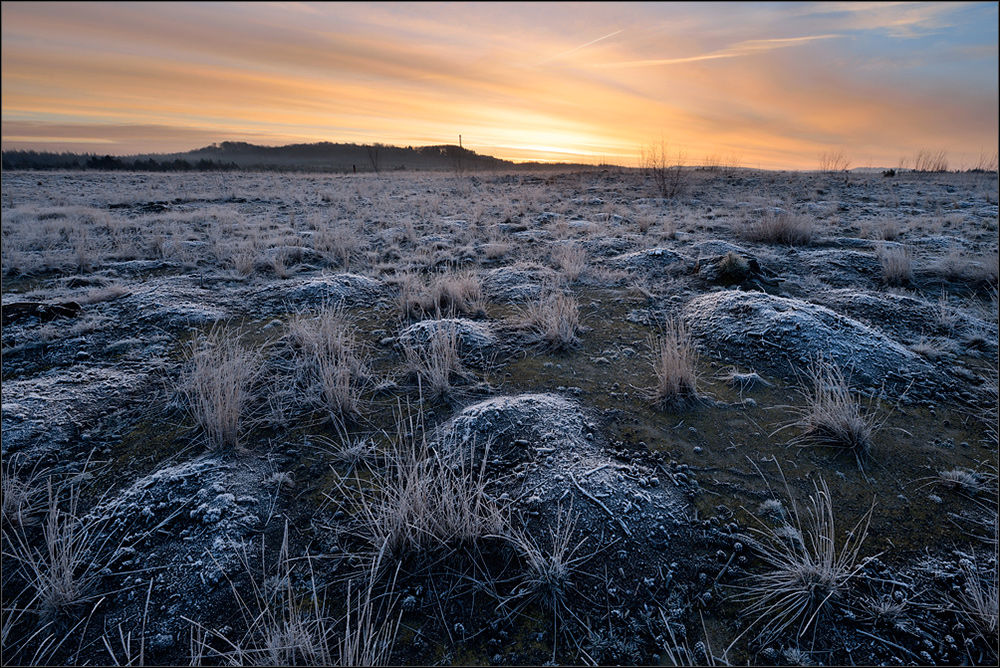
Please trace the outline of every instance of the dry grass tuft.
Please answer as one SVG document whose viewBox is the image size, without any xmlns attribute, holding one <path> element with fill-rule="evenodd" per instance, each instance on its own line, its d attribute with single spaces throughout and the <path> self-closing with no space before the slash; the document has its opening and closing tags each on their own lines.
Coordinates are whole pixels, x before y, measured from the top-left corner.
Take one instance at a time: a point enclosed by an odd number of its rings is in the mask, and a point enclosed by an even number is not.
<svg viewBox="0 0 1000 668">
<path fill-rule="evenodd" d="M 776 207 L 766 207 L 761 211 L 753 215 L 746 220 L 740 229 L 741 235 L 750 241 L 781 244 L 786 245 L 807 245 L 811 243 L 813 235 L 813 220 L 807 216 Z"/>
<path fill-rule="evenodd" d="M 347 594 L 347 610 L 342 632 L 337 632 L 338 623 L 320 592 L 310 558 L 293 559 L 289 552 L 287 522 L 282 544 L 273 572 L 263 562 L 258 573 L 251 567 L 249 558 L 244 551 L 243 559 L 249 578 L 251 596 L 245 596 L 237 585 L 230 581 L 238 609 L 244 621 L 246 632 L 240 640 L 234 641 L 197 623 L 192 626 L 192 665 L 198 665 L 205 656 L 219 659 L 230 665 L 285 666 L 304 665 L 338 665 L 353 666 L 386 665 L 398 632 L 399 620 L 391 622 L 391 595 L 388 606 L 379 605 L 379 599 L 373 595 L 377 577 L 378 563 L 369 571 L 364 593 L 354 597 L 349 586 Z M 215 636 L 226 649 L 222 651 L 212 649 L 206 639 Z M 306 568 L 296 567 L 297 560 L 306 563 Z M 309 582 L 304 588 L 299 582 Z"/>
<path fill-rule="evenodd" d="M 560 245 L 553 253 L 553 261 L 563 277 L 567 282 L 572 283 L 578 280 L 585 269 L 587 265 L 587 251 L 582 247 L 575 244 L 570 245 Z"/>
<path fill-rule="evenodd" d="M 472 378 L 472 374 L 462 362 L 460 354 L 460 342 L 457 327 L 437 327 L 430 333 L 430 337 L 426 344 L 404 343 L 403 350 L 407 368 L 416 375 L 421 394 L 434 399 L 439 399 L 447 396 L 453 391 L 455 383 Z"/>
<path fill-rule="evenodd" d="M 6 534 L 4 558 L 11 557 L 20 568 L 34 594 L 27 607 L 37 614 L 40 625 L 58 634 L 60 629 L 65 630 L 66 626 L 79 620 L 84 606 L 100 596 L 97 588 L 101 578 L 94 540 L 92 525 L 79 515 L 79 488 L 70 485 L 65 503 L 61 502 L 59 490 L 55 489 L 50 478 L 47 485 L 48 497 L 45 520 L 42 529 L 43 538 L 41 548 L 32 544 L 21 531 Z"/>
<path fill-rule="evenodd" d="M 333 419 L 360 414 L 361 410 L 361 392 L 371 375 L 363 359 L 363 348 L 357 338 L 355 330 L 341 306 L 325 305 L 315 318 L 300 312 L 293 317 L 288 326 L 289 340 L 295 352 L 297 381 L 303 387 L 310 403 L 327 411 Z"/>
<path fill-rule="evenodd" d="M 697 397 L 698 374 L 697 370 L 698 352 L 689 332 L 680 320 L 673 320 L 666 323 L 658 337 L 650 337 L 649 342 L 652 353 L 652 363 L 657 380 L 656 385 L 648 390 L 648 395 L 656 407 L 661 409 L 682 404 Z"/>
<path fill-rule="evenodd" d="M 816 628 L 819 622 L 844 600 L 852 581 L 858 577 L 867 560 L 860 558 L 860 552 L 867 535 L 874 504 L 847 535 L 847 539 L 838 547 L 832 497 L 824 479 L 818 483 L 814 482 L 815 493 L 810 496 L 805 522 L 792 499 L 792 523 L 775 527 L 754 517 L 761 527 L 750 528 L 757 538 L 750 543 L 769 568 L 766 572 L 754 575 L 736 598 L 751 603 L 746 613 L 755 617 L 751 627 L 759 627 L 759 637 L 763 639 L 774 637 L 794 628 L 797 640 Z"/>
<path fill-rule="evenodd" d="M 957 595 L 957 608 L 959 613 L 978 634 L 991 643 L 994 651 L 993 659 L 996 660 L 996 645 L 998 629 L 998 618 L 1000 607 L 1000 588 L 998 584 L 998 570 L 995 564 L 981 568 L 974 554 L 972 559 L 965 558 L 960 561 L 960 568 L 966 582 Z"/>
<path fill-rule="evenodd" d="M 722 282 L 730 284 L 740 283 L 750 277 L 750 268 L 748 260 L 744 257 L 736 252 L 730 251 L 717 261 L 716 265 L 718 272 L 719 278 Z"/>
<path fill-rule="evenodd" d="M 181 383 L 181 389 L 187 400 L 187 406 L 199 427 L 204 430 L 209 449 L 238 446 L 241 433 L 244 426 L 244 413 L 253 395 L 252 387 L 263 371 L 263 361 L 260 352 L 243 347 L 238 338 L 221 325 L 217 325 L 206 335 L 200 335 L 193 343 L 189 352 L 190 368 Z"/>
<path fill-rule="evenodd" d="M 794 409 L 799 414 L 796 419 L 778 428 L 771 436 L 787 428 L 799 428 L 802 432 L 791 440 L 792 444 L 806 446 L 825 446 L 845 448 L 853 452 L 860 469 L 873 450 L 873 437 L 884 423 L 885 419 L 878 417 L 874 400 L 866 409 L 852 396 L 847 380 L 835 362 L 819 359 L 810 363 L 808 371 L 809 381 L 807 386 L 798 389 L 807 404 L 803 407 Z"/>
<path fill-rule="evenodd" d="M 397 556 L 473 543 L 508 532 L 510 508 L 495 501 L 487 492 L 489 481 L 485 471 L 488 456 L 473 457 L 477 444 L 455 445 L 456 450 L 446 455 L 430 447 L 414 421 L 399 420 L 396 436 L 389 445 L 386 468 L 372 470 L 371 483 L 361 496 L 357 510 L 357 534 L 372 547 L 373 552 Z"/>
<path fill-rule="evenodd" d="M 550 293 L 541 297 L 537 303 L 530 304 L 521 314 L 520 325 L 531 332 L 528 342 L 556 352 L 576 348 L 579 344 L 579 335 L 584 329 L 580 322 L 577 300 L 571 296 L 560 293 Z"/>
<path fill-rule="evenodd" d="M 8 456 L 0 471 L 0 508 L 2 508 L 2 524 L 3 528 L 12 527 L 19 527 L 33 523 L 36 514 L 40 509 L 40 498 L 42 490 L 39 484 L 41 477 L 36 468 L 31 470 L 27 475 L 22 476 L 18 468 L 18 456 Z"/>
<path fill-rule="evenodd" d="M 880 262 L 882 279 L 885 284 L 892 286 L 899 286 L 906 285 L 912 282 L 914 278 L 913 260 L 911 252 L 907 246 L 897 247 L 881 246 L 877 254 Z"/>
<path fill-rule="evenodd" d="M 570 601 L 581 596 L 578 589 L 580 577 L 583 573 L 580 567 L 593 556 L 592 552 L 579 554 L 587 538 L 586 534 L 579 542 L 573 544 L 572 539 L 578 517 L 564 512 L 560 505 L 556 512 L 555 524 L 549 526 L 549 547 L 544 547 L 524 530 L 511 530 L 504 537 L 524 559 L 524 569 L 512 593 L 500 601 L 500 606 L 510 608 L 516 613 L 531 605 L 537 605 L 552 614 L 554 638 L 558 638 L 559 629 L 567 615 L 571 615 Z"/>
</svg>

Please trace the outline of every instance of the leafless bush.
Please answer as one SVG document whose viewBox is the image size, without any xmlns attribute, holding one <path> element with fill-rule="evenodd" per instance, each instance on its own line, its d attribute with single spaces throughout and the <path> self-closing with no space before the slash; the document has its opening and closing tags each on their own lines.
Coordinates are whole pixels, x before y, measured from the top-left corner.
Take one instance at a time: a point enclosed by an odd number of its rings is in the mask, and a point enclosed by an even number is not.
<svg viewBox="0 0 1000 668">
<path fill-rule="evenodd" d="M 843 172 L 848 170 L 850 166 L 850 160 L 848 159 L 844 148 L 831 148 L 821 152 L 819 156 L 819 169 L 823 172 Z"/>
<path fill-rule="evenodd" d="M 242 432 L 244 413 L 252 397 L 252 386 L 262 373 L 263 367 L 262 357 L 258 351 L 244 348 L 238 339 L 222 325 L 215 325 L 208 335 L 199 335 L 189 349 L 190 368 L 181 381 L 181 389 L 187 400 L 187 407 L 198 425 L 205 433 L 208 448 L 237 447 Z"/>
<path fill-rule="evenodd" d="M 659 145 L 651 143 L 640 152 L 640 166 L 652 181 L 656 190 L 662 198 L 673 199 L 681 195 L 686 187 L 689 175 L 684 166 L 686 156 L 680 148 L 673 152 L 668 141 L 661 139 Z"/>
</svg>

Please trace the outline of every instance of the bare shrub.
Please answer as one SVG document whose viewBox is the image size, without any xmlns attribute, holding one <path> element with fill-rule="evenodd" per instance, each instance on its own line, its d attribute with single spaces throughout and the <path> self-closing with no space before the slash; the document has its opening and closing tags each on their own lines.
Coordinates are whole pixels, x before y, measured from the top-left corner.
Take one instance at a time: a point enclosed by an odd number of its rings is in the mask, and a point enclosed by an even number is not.
<svg viewBox="0 0 1000 668">
<path fill-rule="evenodd" d="M 257 351 L 244 348 L 239 339 L 221 325 L 215 325 L 208 334 L 198 336 L 189 349 L 190 367 L 181 382 L 181 389 L 187 401 L 187 407 L 197 424 L 204 431 L 209 449 L 237 446 L 244 426 L 244 414 L 253 396 L 252 387 L 263 371 L 262 355 Z"/>
<path fill-rule="evenodd" d="M 843 172 L 848 170 L 850 165 L 850 160 L 848 159 L 844 148 L 831 148 L 821 152 L 819 156 L 819 169 L 823 172 Z"/>
<path fill-rule="evenodd" d="M 750 215 L 744 222 L 740 228 L 741 236 L 751 241 L 792 245 L 807 245 L 811 243 L 813 235 L 813 220 L 808 216 L 777 207 L 765 207 L 760 213 Z"/>
<path fill-rule="evenodd" d="M 905 246 L 881 246 L 877 252 L 881 267 L 882 280 L 885 284 L 893 286 L 901 286 L 911 283 L 914 277 L 913 260 L 912 254 L 909 248 Z"/>
<path fill-rule="evenodd" d="M 698 375 L 697 370 L 698 354 L 690 333 L 681 321 L 673 320 L 666 322 L 658 337 L 650 337 L 649 343 L 652 353 L 652 363 L 657 382 L 655 386 L 647 391 L 655 406 L 661 409 L 681 404 L 697 396 Z"/>
<path fill-rule="evenodd" d="M 662 139 L 659 144 L 651 143 L 640 152 L 640 166 L 645 173 L 647 177 L 651 179 L 658 194 L 665 199 L 673 199 L 681 195 L 686 187 L 689 175 L 684 166 L 686 156 L 680 148 L 672 152 L 669 141 Z"/>
<path fill-rule="evenodd" d="M 580 322 L 577 302 L 573 297 L 556 292 L 541 296 L 537 303 L 530 304 L 521 312 L 520 327 L 530 330 L 529 342 L 554 351 L 568 350 L 579 345 L 579 335 L 583 330 Z"/>
<path fill-rule="evenodd" d="M 862 570 L 867 561 L 859 556 L 867 534 L 875 503 L 847 534 L 847 538 L 839 547 L 832 498 L 826 482 L 821 477 L 810 496 L 804 519 L 789 492 L 792 522 L 775 526 L 754 517 L 759 526 L 749 528 L 755 538 L 750 544 L 769 568 L 766 572 L 752 575 L 736 598 L 751 603 L 745 613 L 754 617 L 751 627 L 759 627 L 759 638 L 765 639 L 773 638 L 793 628 L 798 640 L 812 630 L 839 605 L 843 604 L 852 581 L 862 577 Z"/>
</svg>

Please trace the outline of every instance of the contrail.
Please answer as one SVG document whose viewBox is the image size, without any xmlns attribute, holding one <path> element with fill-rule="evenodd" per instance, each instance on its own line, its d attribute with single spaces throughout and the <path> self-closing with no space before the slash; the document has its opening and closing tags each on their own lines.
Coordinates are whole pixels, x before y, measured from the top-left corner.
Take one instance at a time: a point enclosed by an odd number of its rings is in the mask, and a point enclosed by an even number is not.
<svg viewBox="0 0 1000 668">
<path fill-rule="evenodd" d="M 589 46 L 623 32 L 623 28 L 614 32 L 596 39 L 584 44 L 563 52 L 534 64 L 532 67 L 535 67 L 557 59 Z"/>
</svg>

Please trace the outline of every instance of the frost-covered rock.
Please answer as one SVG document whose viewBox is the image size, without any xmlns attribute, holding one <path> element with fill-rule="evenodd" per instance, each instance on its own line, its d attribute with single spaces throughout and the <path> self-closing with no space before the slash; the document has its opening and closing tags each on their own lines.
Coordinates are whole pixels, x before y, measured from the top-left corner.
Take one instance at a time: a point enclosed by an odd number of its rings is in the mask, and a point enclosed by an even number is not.
<svg viewBox="0 0 1000 668">
<path fill-rule="evenodd" d="M 673 271 L 686 266 L 688 258 L 684 255 L 668 248 L 651 248 L 627 253 L 612 259 L 613 264 L 621 268 L 644 272 L 657 272 L 667 270 Z"/>
<path fill-rule="evenodd" d="M 474 364 L 484 364 L 493 358 L 498 344 L 497 338 L 489 324 L 461 318 L 425 320 L 409 326 L 400 333 L 397 340 L 400 345 L 415 348 L 428 346 L 436 335 L 455 336 L 459 353 L 463 361 Z"/>
<path fill-rule="evenodd" d="M 290 280 L 283 284 L 270 286 L 270 296 L 277 297 L 294 306 L 314 308 L 327 304 L 344 303 L 348 305 L 360 305 L 369 304 L 386 294 L 387 290 L 385 283 L 374 278 L 348 273 L 343 273 L 303 279 L 298 281 Z"/>
<path fill-rule="evenodd" d="M 822 306 L 794 299 L 778 297 L 762 293 L 729 290 L 703 295 L 685 305 L 683 315 L 692 332 L 714 351 L 730 357 L 739 364 L 780 375 L 789 376 L 820 356 L 834 360 L 851 379 L 852 384 L 877 389 L 884 382 L 890 390 L 902 391 L 913 381 L 922 382 L 935 376 L 935 369 L 915 354 L 883 333 Z"/>
</svg>

